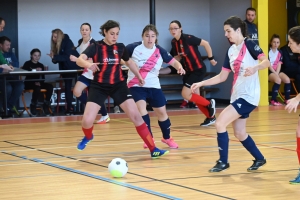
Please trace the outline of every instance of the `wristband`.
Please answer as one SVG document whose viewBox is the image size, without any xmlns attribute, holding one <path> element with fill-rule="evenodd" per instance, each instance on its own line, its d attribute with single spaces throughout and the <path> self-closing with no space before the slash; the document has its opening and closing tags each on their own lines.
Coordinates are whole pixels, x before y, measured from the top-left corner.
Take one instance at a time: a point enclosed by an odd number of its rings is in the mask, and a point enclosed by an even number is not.
<svg viewBox="0 0 300 200">
<path fill-rule="evenodd" d="M 214 56 L 210 57 L 208 57 L 208 61 L 209 59 L 210 61 L 214 59 Z"/>
</svg>

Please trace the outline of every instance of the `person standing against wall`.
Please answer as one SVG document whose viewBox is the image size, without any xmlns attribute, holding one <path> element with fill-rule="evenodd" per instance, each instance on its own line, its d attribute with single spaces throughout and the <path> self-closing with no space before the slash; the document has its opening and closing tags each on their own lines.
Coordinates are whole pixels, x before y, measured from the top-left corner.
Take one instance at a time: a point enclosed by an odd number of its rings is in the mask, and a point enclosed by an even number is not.
<svg viewBox="0 0 300 200">
<path fill-rule="evenodd" d="M 256 9 L 251 7 L 250 7 L 246 9 L 246 20 L 243 21 L 245 21 L 247 25 L 247 29 L 248 37 L 258 45 L 259 45 L 258 36 L 258 30 L 256 24 L 254 24 L 254 20 L 256 19 Z"/>
</svg>

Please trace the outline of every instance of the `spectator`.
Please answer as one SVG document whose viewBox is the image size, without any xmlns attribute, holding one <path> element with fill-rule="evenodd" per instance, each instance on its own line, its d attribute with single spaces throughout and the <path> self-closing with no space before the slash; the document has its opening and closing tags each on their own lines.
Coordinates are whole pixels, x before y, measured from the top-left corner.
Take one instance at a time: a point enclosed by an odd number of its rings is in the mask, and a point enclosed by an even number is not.
<svg viewBox="0 0 300 200">
<path fill-rule="evenodd" d="M 254 24 L 254 21 L 256 17 L 256 9 L 251 7 L 248 7 L 246 11 L 246 20 L 243 20 L 246 22 L 247 26 L 247 33 L 248 37 L 258 45 L 259 45 L 258 36 L 258 32 L 256 24 Z"/>
<path fill-rule="evenodd" d="M 18 111 L 15 108 L 21 95 L 24 88 L 24 84 L 23 81 L 15 81 L 11 82 L 7 82 L 6 85 L 7 103 L 9 111 L 12 112 L 12 109 L 19 115 Z M 10 68 L 19 68 L 19 63 L 14 53 L 10 52 L 11 45 L 11 41 L 8 37 L 4 36 L 1 36 L 3 37 L 0 37 L 0 49 L 2 54 L 6 61 L 6 62 Z M 8 76 L 7 75 L 6 80 L 19 80 L 19 76 Z"/>
</svg>

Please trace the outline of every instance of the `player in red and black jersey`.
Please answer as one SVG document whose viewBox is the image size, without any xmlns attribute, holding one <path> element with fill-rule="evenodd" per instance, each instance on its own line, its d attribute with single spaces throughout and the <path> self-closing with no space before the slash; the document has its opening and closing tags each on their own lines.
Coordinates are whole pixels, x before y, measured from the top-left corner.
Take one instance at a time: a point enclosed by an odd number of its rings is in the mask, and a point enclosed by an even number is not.
<svg viewBox="0 0 300 200">
<path fill-rule="evenodd" d="M 144 81 L 138 70 L 138 68 L 135 63 L 130 57 L 123 43 L 116 43 L 119 35 L 120 27 L 118 22 L 111 20 L 109 20 L 100 27 L 101 31 L 100 33 L 104 36 L 103 40 L 96 42 L 96 44 L 91 44 L 79 57 L 76 62 L 79 66 L 90 69 L 94 72 L 94 80 L 91 81 L 88 97 L 88 101 L 84 113 L 82 121 L 82 129 L 85 135 L 81 142 L 77 146 L 78 150 L 83 150 L 89 141 L 90 142 L 93 138 L 93 122 L 100 108 L 108 96 L 112 97 L 114 100 L 116 105 L 119 105 L 129 117 L 136 127 L 137 132 L 147 145 L 150 150 L 152 158 L 156 158 L 169 153 L 167 151 L 156 148 L 146 124 L 143 120 L 133 99 L 130 93 L 123 75 L 120 63 L 122 59 L 138 79 L 140 85 L 144 85 Z M 93 58 L 93 64 L 87 61 L 88 58 Z"/>
<path fill-rule="evenodd" d="M 200 110 L 205 114 L 206 118 L 203 123 L 199 124 L 202 126 L 207 126 L 215 123 L 216 120 L 215 115 L 215 103 L 214 98 L 210 101 L 200 96 L 199 90 L 195 93 L 191 92 L 190 88 L 192 84 L 203 80 L 205 76 L 206 72 L 206 67 L 201 57 L 201 55 L 198 49 L 198 46 L 203 46 L 206 51 L 211 64 L 214 66 L 218 63 L 214 59 L 211 48 L 208 42 L 204 40 L 188 34 L 183 34 L 181 23 L 177 20 L 173 20 L 169 26 L 169 30 L 172 36 L 174 37 L 171 42 L 172 48 L 171 54 L 181 63 L 186 72 L 186 73 L 183 77 L 183 85 L 182 94 L 183 98 L 190 101 L 195 103 Z"/>
</svg>

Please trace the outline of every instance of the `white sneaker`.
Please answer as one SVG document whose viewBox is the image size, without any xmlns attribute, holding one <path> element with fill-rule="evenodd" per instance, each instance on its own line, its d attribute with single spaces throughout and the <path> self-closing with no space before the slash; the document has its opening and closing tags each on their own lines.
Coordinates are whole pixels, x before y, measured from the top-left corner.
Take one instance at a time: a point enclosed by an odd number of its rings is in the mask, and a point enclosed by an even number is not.
<svg viewBox="0 0 300 200">
<path fill-rule="evenodd" d="M 110 120 L 108 113 L 107 115 L 103 116 L 101 116 L 101 117 L 97 122 L 97 124 L 105 124 L 109 122 Z"/>
<path fill-rule="evenodd" d="M 120 111 L 119 106 L 115 106 L 114 109 L 114 113 L 120 113 Z"/>
</svg>

